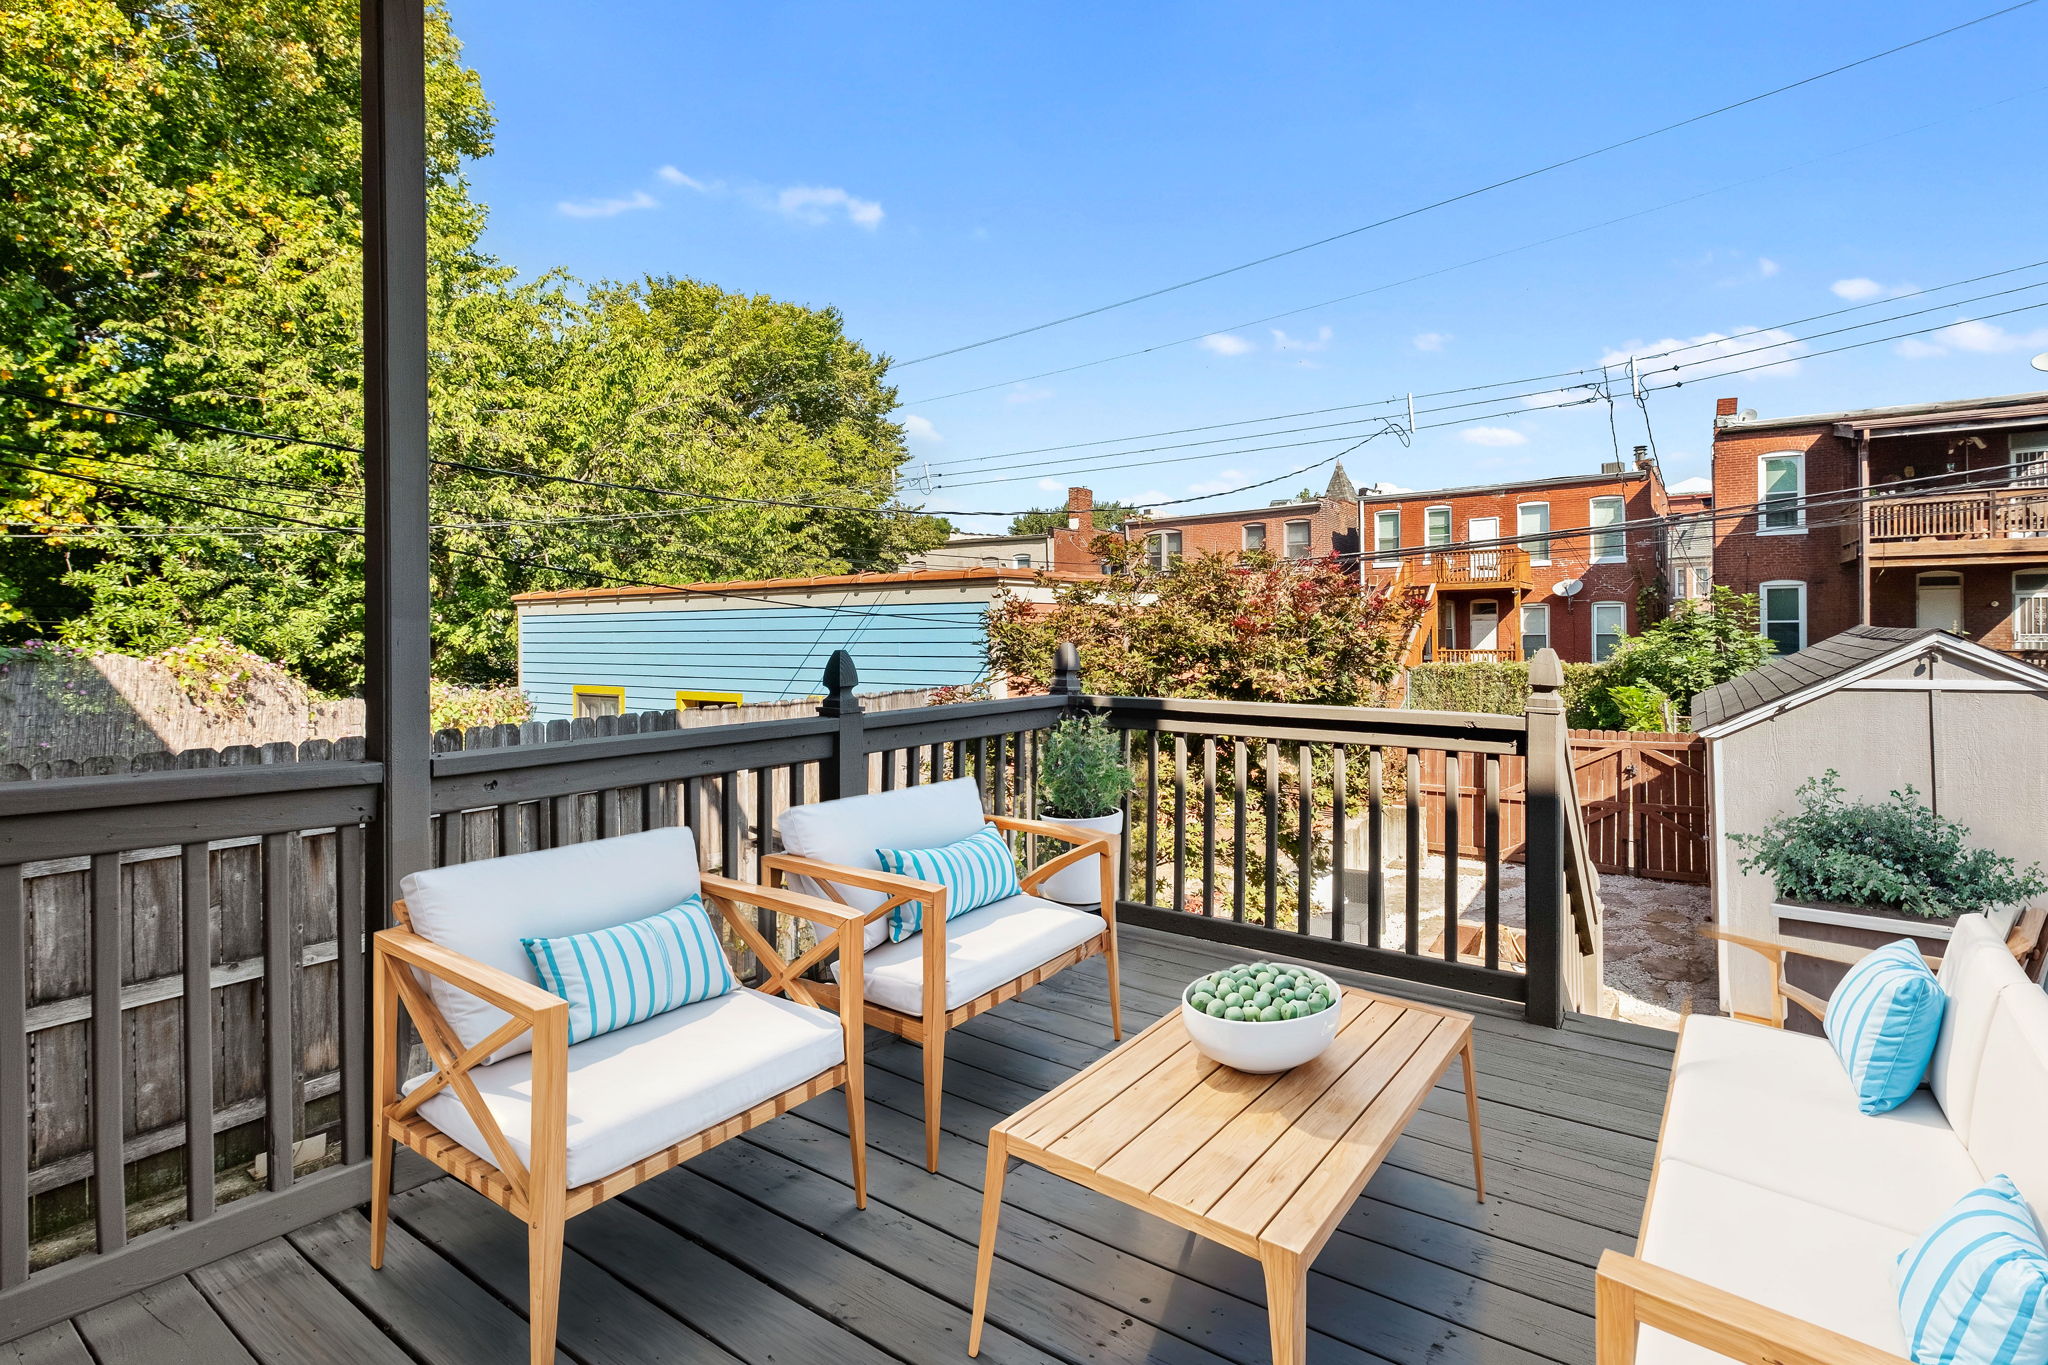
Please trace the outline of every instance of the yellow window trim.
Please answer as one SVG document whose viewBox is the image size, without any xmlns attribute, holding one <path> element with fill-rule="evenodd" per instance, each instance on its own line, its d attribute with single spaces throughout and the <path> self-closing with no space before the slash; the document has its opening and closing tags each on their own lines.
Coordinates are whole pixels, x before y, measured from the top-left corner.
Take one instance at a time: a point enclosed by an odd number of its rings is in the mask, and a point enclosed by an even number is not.
<svg viewBox="0 0 2048 1365">
<path fill-rule="evenodd" d="M 623 715 L 626 709 L 625 690 L 622 686 L 588 685 L 572 685 L 572 718 L 577 712 L 576 699 L 586 696 L 608 696 L 617 699 L 619 709 L 618 714 Z"/>
<path fill-rule="evenodd" d="M 678 690 L 675 694 L 677 710 L 708 704 L 721 704 L 738 705 L 743 704 L 743 694 L 739 692 L 696 690 Z"/>
</svg>

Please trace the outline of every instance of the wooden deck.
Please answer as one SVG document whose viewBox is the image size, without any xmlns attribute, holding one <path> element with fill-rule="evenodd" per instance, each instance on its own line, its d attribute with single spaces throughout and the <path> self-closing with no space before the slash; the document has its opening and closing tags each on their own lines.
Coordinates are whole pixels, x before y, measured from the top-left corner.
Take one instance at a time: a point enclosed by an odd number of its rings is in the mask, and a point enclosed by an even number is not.
<svg viewBox="0 0 2048 1365">
<path fill-rule="evenodd" d="M 869 1055 L 870 1209 L 851 1208 L 841 1096 L 836 1091 L 570 1222 L 559 1358 L 591 1365 L 745 1361 L 786 1365 L 957 1365 L 964 1357 L 987 1129 L 1108 1047 L 1099 958 L 949 1033 L 942 1173 L 923 1171 L 919 1055 L 907 1043 L 879 1040 Z M 1309 1289 L 1310 1356 L 1320 1364 L 1592 1361 L 1593 1263 L 1604 1248 L 1633 1245 L 1665 1090 L 1670 1035 L 1588 1019 L 1554 1032 L 1482 1012 L 1476 1036 L 1490 1200 L 1476 1204 L 1456 1068 L 1419 1113 L 1313 1268 Z M 443 1178 L 399 1196 L 387 1270 L 371 1272 L 362 1214 L 344 1214 L 0 1348 L 0 1365 L 238 1365 L 253 1361 L 351 1365 L 501 1365 L 524 1356 L 525 1229 L 482 1198 Z M 983 1360 L 998 1365 L 1147 1360 L 1207 1365 L 1268 1359 L 1261 1276 L 1256 1263 L 1027 1166 L 1011 1172 Z M 1124 943 L 1126 1024 L 1134 1029 L 1172 1006 L 1182 982 L 1244 954 L 1171 935 L 1127 930 Z M 1370 983 L 1420 999 L 1422 988 Z"/>
</svg>

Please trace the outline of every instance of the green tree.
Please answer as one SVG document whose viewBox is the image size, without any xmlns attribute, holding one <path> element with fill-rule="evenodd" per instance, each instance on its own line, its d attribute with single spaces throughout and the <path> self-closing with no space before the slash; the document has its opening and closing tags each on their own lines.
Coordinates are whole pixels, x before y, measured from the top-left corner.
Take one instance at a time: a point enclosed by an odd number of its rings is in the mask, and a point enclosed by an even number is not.
<svg viewBox="0 0 2048 1365">
<path fill-rule="evenodd" d="M 1032 509 L 1013 518 L 1009 526 L 1009 535 L 1043 534 L 1050 531 L 1067 529 L 1069 516 L 1065 508 Z M 1091 530 L 1112 530 L 1136 514 L 1138 509 L 1133 503 L 1109 502 L 1096 505 L 1092 510 Z"/>
<path fill-rule="evenodd" d="M 1621 641 L 1603 667 L 1603 695 L 1592 698 L 1600 726 L 1619 728 L 1676 728 L 1699 692 L 1762 665 L 1775 651 L 1774 643 L 1760 633 L 1758 599 L 1718 585 L 1707 599 L 1681 601 L 1666 618 Z"/>
</svg>

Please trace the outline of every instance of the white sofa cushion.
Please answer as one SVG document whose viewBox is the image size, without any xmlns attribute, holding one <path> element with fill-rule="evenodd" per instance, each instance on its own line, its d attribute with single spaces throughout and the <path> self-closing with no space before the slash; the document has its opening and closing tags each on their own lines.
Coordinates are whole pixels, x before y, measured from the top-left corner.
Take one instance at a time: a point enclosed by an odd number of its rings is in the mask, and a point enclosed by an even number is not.
<svg viewBox="0 0 2048 1365">
<path fill-rule="evenodd" d="M 1649 1222 L 1638 1254 L 1649 1262 L 1901 1356 L 1906 1353 L 1892 1283 L 1893 1260 L 1923 1229 L 1906 1232 L 1668 1157 L 1659 1162 Z M 1647 1327 L 1640 1334 L 1639 1365 L 1727 1365 L 1727 1358 Z M 1853 1112 L 1849 1116 L 1867 1123 L 1885 1121 Z"/>
<path fill-rule="evenodd" d="M 1985 1178 L 2005 1173 L 2035 1210 L 2048 1210 L 2048 995 L 2022 977 L 1999 992 L 1984 1043 L 1980 1080 L 1976 1087 L 1968 1123 L 1968 1146 Z"/>
<path fill-rule="evenodd" d="M 682 903 L 701 889 L 693 833 L 684 827 L 670 827 L 523 854 L 465 863 L 411 874 L 400 885 L 414 930 L 438 944 L 532 983 L 540 984 L 521 941 L 528 937 L 555 937 L 585 933 L 643 919 Z M 484 1039 L 508 1019 L 502 1011 L 437 978 L 428 979 L 430 994 L 465 1049 Z M 522 1035 L 492 1055 L 495 1062 L 530 1050 L 530 1035 Z"/>
<path fill-rule="evenodd" d="M 1892 1112 L 1870 1116 L 1858 1112 L 1856 1092 L 1827 1040 L 1714 1016 L 1692 1016 L 1685 1021 L 1659 1154 L 1767 1190 L 1885 1226 L 1909 1238 L 1919 1234 L 1980 1180 L 1978 1168 L 1930 1095 L 1922 1090 Z M 1665 1196 L 1661 1182 L 1655 1195 L 1656 1213 L 1662 1215 Z"/>
<path fill-rule="evenodd" d="M 1102 933 L 1105 923 L 1099 915 L 1020 894 L 951 920 L 945 926 L 947 964 L 945 1007 L 950 1010 L 968 1002 Z M 864 956 L 864 999 L 913 1016 L 923 1011 L 923 934 L 877 948 Z M 840 964 L 835 960 L 831 970 L 836 980 Z"/>
<path fill-rule="evenodd" d="M 1939 982 L 1949 1001 L 1928 1076 L 1930 1089 L 1960 1139 L 1968 1143 L 1970 1112 L 1973 1106 L 1983 1051 L 1997 997 L 2007 985 L 2026 983 L 2025 975 L 1987 916 L 1975 914 L 1958 917 L 1941 963 Z"/>
<path fill-rule="evenodd" d="M 792 807 L 776 823 L 785 852 L 857 869 L 881 871 L 877 849 L 935 848 L 967 839 L 985 826 L 979 788 L 973 778 L 958 779 Z M 889 898 L 883 893 L 846 886 L 834 886 L 838 897 L 855 910 L 873 910 Z M 866 925 L 863 941 L 872 949 L 888 937 L 886 917 Z M 799 890 L 822 896 L 827 894 L 808 879 L 792 879 Z"/>
<path fill-rule="evenodd" d="M 845 1031 L 836 1015 L 751 989 L 740 989 L 580 1043 L 568 1050 L 567 1183 L 572 1188 L 613 1173 L 769 1099 L 843 1062 Z M 488 1109 L 522 1162 L 531 1163 L 532 1055 L 528 1053 L 470 1071 Z M 496 1164 L 488 1144 L 456 1095 L 445 1089 L 421 1105 L 419 1115 L 474 1154 Z M 426 1078 L 407 1082 L 408 1093 Z"/>
</svg>

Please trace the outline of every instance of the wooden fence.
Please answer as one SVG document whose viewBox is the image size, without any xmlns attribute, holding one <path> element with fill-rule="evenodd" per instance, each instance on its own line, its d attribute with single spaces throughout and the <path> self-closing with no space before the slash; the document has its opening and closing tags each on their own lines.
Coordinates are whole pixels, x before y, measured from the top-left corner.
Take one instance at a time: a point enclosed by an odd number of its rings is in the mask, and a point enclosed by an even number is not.
<svg viewBox="0 0 2048 1365">
<path fill-rule="evenodd" d="M 1704 743 L 1697 735 L 1599 730 L 1570 731 L 1573 770 L 1593 863 L 1601 873 L 1705 884 L 1709 877 L 1708 796 Z M 1446 808 L 1445 767 L 1442 753 L 1422 752 L 1420 770 L 1426 848 L 1443 852 Z M 1509 859 L 1520 860 L 1523 837 L 1524 778 L 1519 759 L 1502 759 L 1500 802 L 1503 838 Z M 1474 833 L 1482 796 L 1467 773 L 1461 773 L 1457 804 L 1460 855 L 1479 853 Z"/>
</svg>

